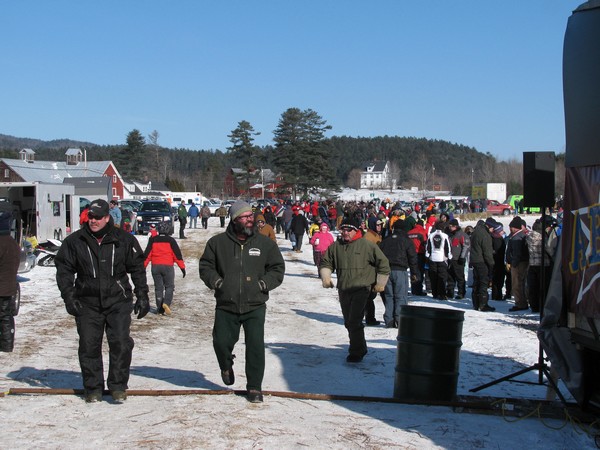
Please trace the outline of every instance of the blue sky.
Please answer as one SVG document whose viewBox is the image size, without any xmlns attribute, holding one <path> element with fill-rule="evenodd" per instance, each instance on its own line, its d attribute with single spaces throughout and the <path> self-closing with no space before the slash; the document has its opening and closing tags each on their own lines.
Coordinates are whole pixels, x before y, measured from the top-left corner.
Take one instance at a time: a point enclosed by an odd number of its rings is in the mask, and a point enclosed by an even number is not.
<svg viewBox="0 0 600 450">
<path fill-rule="evenodd" d="M 523 151 L 565 151 L 562 87 L 562 48 L 567 19 L 582 1 L 562 0 L 391 0 L 167 1 L 143 0 L 62 1 L 0 0 L 0 87 L 0 133 L 46 140 L 68 138 L 102 144 L 124 144 L 127 134 L 135 127 L 145 136 L 157 129 L 161 146 L 177 148 L 225 150 L 231 144 L 227 136 L 241 120 L 248 120 L 261 135 L 254 141 L 260 145 L 272 144 L 273 133 L 283 112 L 290 107 L 316 110 L 333 128 L 326 136 L 408 136 L 441 139 L 473 147 L 502 159 L 521 158 Z"/>
</svg>

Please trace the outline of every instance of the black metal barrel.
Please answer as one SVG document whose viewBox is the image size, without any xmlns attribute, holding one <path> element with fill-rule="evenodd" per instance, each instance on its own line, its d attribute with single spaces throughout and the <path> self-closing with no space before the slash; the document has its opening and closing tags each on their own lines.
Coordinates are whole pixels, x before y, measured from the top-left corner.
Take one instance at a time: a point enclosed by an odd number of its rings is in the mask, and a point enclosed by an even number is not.
<svg viewBox="0 0 600 450">
<path fill-rule="evenodd" d="M 398 324 L 397 351 L 394 391 L 394 398 L 406 400 L 425 400 L 452 401 L 456 395 L 463 322 L 464 322 L 464 312 L 458 310 L 405 305 L 401 307 L 400 319 Z"/>
</svg>

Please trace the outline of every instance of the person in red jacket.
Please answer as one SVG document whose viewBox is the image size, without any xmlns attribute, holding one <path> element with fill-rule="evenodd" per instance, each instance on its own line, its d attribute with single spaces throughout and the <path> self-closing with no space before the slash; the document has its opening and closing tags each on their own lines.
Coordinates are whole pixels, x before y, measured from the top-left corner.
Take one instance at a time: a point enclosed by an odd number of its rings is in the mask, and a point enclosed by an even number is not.
<svg viewBox="0 0 600 450">
<path fill-rule="evenodd" d="M 425 255 L 427 238 L 427 232 L 424 227 L 422 220 L 417 220 L 415 227 L 408 232 L 408 237 L 413 241 L 417 254 L 417 262 L 419 271 L 417 278 L 413 283 L 411 279 L 411 291 L 412 295 L 421 296 L 426 296 L 427 294 L 423 287 L 426 259 Z"/>
<path fill-rule="evenodd" d="M 89 219 L 88 216 L 90 205 L 88 204 L 86 204 L 80 215 L 79 221 L 80 227 L 85 223 L 87 223 Z"/>
<path fill-rule="evenodd" d="M 145 260 L 144 267 L 152 263 L 151 271 L 155 285 L 155 295 L 157 310 L 157 314 L 171 314 L 171 305 L 173 298 L 175 284 L 174 279 L 174 264 L 178 265 L 184 278 L 186 274 L 185 264 L 179 247 L 176 241 L 169 235 L 170 229 L 170 223 L 163 222 L 158 225 L 158 236 L 150 238 L 144 253 Z"/>
</svg>

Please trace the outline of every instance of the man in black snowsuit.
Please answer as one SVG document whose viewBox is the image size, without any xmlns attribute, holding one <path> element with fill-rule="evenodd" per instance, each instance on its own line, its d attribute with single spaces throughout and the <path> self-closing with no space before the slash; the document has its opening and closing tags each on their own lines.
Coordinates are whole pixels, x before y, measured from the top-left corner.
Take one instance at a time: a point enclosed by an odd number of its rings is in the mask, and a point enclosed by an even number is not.
<svg viewBox="0 0 600 450">
<path fill-rule="evenodd" d="M 131 314 L 133 310 L 140 320 L 149 312 L 148 289 L 142 249 L 134 236 L 114 226 L 107 201 L 96 199 L 90 206 L 88 223 L 65 239 L 55 259 L 57 284 L 63 298 L 67 312 L 75 317 L 79 339 L 79 358 L 83 381 L 86 403 L 96 402 L 102 399 L 104 384 L 102 353 L 102 342 L 105 331 L 109 347 L 109 368 L 107 385 L 115 402 L 125 401 L 134 341 L 130 336 Z M 137 300 L 134 306 L 132 289 L 129 281 L 128 272 L 133 282 Z"/>
</svg>

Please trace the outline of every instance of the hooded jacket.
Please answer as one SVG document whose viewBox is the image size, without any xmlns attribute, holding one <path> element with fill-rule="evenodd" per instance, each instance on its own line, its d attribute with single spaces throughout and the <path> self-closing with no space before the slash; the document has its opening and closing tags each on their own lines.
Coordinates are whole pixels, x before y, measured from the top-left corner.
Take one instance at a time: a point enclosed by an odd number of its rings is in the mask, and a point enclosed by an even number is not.
<svg viewBox="0 0 600 450">
<path fill-rule="evenodd" d="M 207 242 L 204 253 L 199 262 L 199 269 L 200 277 L 207 287 L 215 290 L 216 308 L 239 314 L 250 312 L 264 305 L 268 300 L 270 291 L 279 286 L 283 281 L 285 269 L 285 264 L 277 244 L 267 237 L 256 233 L 241 242 L 234 233 L 234 223 L 230 222 L 225 232 L 212 237 Z"/>
<path fill-rule="evenodd" d="M 143 295 L 147 296 L 148 290 L 143 252 L 136 238 L 130 234 L 114 226 L 112 218 L 106 226 L 108 230 L 100 242 L 92 235 L 87 222 L 83 228 L 68 236 L 63 242 L 55 259 L 57 284 L 63 299 L 67 300 L 78 299 L 83 303 L 95 308 L 107 308 L 119 302 L 133 302 L 133 294 L 128 275 L 129 273 L 135 287 L 135 294 L 138 298 Z"/>
</svg>

